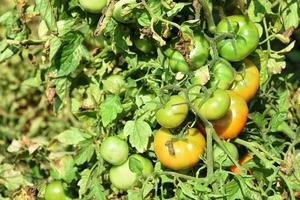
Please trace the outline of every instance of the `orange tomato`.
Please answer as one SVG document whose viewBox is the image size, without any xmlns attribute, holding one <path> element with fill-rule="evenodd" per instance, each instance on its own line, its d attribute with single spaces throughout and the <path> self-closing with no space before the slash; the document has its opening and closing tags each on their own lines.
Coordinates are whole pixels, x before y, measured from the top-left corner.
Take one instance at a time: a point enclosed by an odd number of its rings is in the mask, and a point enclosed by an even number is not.
<svg viewBox="0 0 300 200">
<path fill-rule="evenodd" d="M 186 169 L 192 167 L 197 164 L 200 159 L 200 157 L 203 153 L 205 148 L 206 142 L 204 137 L 198 129 L 192 128 L 188 129 L 186 135 L 182 138 L 175 138 L 168 129 L 164 128 L 160 128 L 157 132 L 154 138 L 154 150 L 157 157 L 162 164 L 167 167 L 171 169 L 176 170 Z"/>
<path fill-rule="evenodd" d="M 236 80 L 233 85 L 231 89 L 231 90 L 235 92 L 247 101 L 247 102 L 254 97 L 259 87 L 260 81 L 259 73 L 258 69 L 254 63 L 250 60 L 249 59 L 245 59 L 244 61 L 245 67 L 243 71 L 239 71 L 239 73 L 236 77 Z"/>
<path fill-rule="evenodd" d="M 246 154 L 242 157 L 240 158 L 238 163 L 242 166 L 243 165 L 247 162 L 253 158 L 254 154 L 252 153 L 248 153 Z M 240 174 L 240 170 L 236 167 L 238 166 L 233 165 L 235 166 L 231 166 L 230 169 L 233 173 L 238 174 Z M 251 170 L 249 169 L 246 170 L 249 172 L 251 172 Z"/>
<path fill-rule="evenodd" d="M 245 126 L 247 119 L 248 111 L 248 107 L 246 101 L 241 97 L 239 95 L 232 91 L 227 91 L 231 99 L 231 102 L 229 110 L 224 117 L 218 120 L 212 121 L 213 126 L 218 135 L 223 139 L 229 139 L 237 137 Z"/>
</svg>

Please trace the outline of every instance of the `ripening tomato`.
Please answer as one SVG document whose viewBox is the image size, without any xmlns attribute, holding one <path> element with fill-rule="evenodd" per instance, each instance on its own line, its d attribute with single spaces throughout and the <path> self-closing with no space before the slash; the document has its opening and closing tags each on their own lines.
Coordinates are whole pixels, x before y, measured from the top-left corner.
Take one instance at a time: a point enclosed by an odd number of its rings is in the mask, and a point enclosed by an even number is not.
<svg viewBox="0 0 300 200">
<path fill-rule="evenodd" d="M 244 165 L 246 163 L 252 159 L 253 159 L 254 154 L 252 153 L 248 153 L 244 155 L 244 156 L 240 158 L 238 162 L 240 166 Z M 232 172 L 236 174 L 240 174 L 240 170 L 237 168 L 238 167 L 234 165 L 230 167 L 230 169 Z M 246 170 L 249 172 L 252 170 L 248 169 Z"/>
<path fill-rule="evenodd" d="M 200 131 L 196 128 L 192 128 L 188 129 L 186 135 L 182 138 L 175 138 L 168 129 L 164 128 L 160 128 L 157 132 L 154 137 L 154 150 L 157 157 L 162 164 L 167 167 L 171 169 L 176 170 L 186 169 L 192 167 L 197 164 L 200 159 L 200 157 L 203 153 L 205 148 L 206 142 L 204 137 Z"/>
<path fill-rule="evenodd" d="M 184 98 L 180 96 L 176 95 L 173 95 L 165 105 L 156 112 L 156 119 L 158 123 L 162 126 L 166 128 L 173 128 L 177 127 L 186 119 L 188 112 L 188 107 Z"/>
<path fill-rule="evenodd" d="M 225 139 L 229 139 L 237 137 L 243 129 L 246 124 L 248 112 L 248 107 L 246 102 L 244 99 L 234 92 L 228 90 L 227 93 L 229 94 L 231 101 L 229 110 L 223 118 L 213 121 L 212 122 L 213 126 L 220 138 Z"/>
<path fill-rule="evenodd" d="M 246 59 L 242 62 L 246 65 L 245 66 L 241 66 L 241 70 L 239 72 L 236 77 L 236 80 L 232 86 L 231 90 L 238 94 L 239 95 L 247 101 L 247 102 L 254 97 L 259 87 L 260 83 L 260 77 L 259 72 L 256 66 L 251 60 L 247 59 Z"/>
<path fill-rule="evenodd" d="M 61 181 L 54 181 L 50 183 L 46 186 L 45 195 L 45 200 L 65 200 L 67 199 L 65 194 L 63 186 Z"/>
</svg>

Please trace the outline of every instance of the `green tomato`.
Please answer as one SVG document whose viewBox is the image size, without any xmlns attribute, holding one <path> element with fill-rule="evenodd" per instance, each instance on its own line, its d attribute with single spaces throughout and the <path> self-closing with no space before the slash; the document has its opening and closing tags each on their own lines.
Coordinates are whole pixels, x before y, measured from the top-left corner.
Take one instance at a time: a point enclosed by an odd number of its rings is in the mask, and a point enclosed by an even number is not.
<svg viewBox="0 0 300 200">
<path fill-rule="evenodd" d="M 100 14 L 100 13 L 102 10 L 107 4 L 108 3 L 107 0 L 79 0 L 79 2 L 81 6 L 85 11 L 96 14 Z"/>
<path fill-rule="evenodd" d="M 217 27 L 217 33 L 221 35 L 228 33 L 233 33 L 236 37 L 221 40 L 217 43 L 218 51 L 222 57 L 229 61 L 240 61 L 247 57 L 250 53 L 254 51 L 258 45 L 259 41 L 259 34 L 256 25 L 251 21 L 247 17 L 239 15 L 232 15 L 234 16 L 229 16 L 220 21 Z"/>
<path fill-rule="evenodd" d="M 105 80 L 103 80 L 103 86 L 104 90 L 108 91 L 114 94 L 118 94 L 124 91 L 125 89 L 124 87 L 126 83 L 123 76 L 119 75 L 111 75 Z"/>
<path fill-rule="evenodd" d="M 188 107 L 184 98 L 180 96 L 176 95 L 173 95 L 165 105 L 156 112 L 156 119 L 158 123 L 162 126 L 166 128 L 173 128 L 177 127 L 186 119 L 188 112 Z"/>
<path fill-rule="evenodd" d="M 165 53 L 169 58 L 169 66 L 173 72 L 181 72 L 186 73 L 190 71 L 189 69 L 189 65 L 188 64 L 185 60 L 184 56 L 178 51 L 171 48 L 167 48 L 165 52 Z"/>
<path fill-rule="evenodd" d="M 229 62 L 227 62 L 227 61 L 223 59 L 218 61 L 213 65 L 212 70 L 212 77 L 209 82 L 210 86 L 214 87 L 217 85 L 218 88 L 225 90 L 229 88 L 233 82 L 234 81 L 236 72 Z"/>
<path fill-rule="evenodd" d="M 154 50 L 155 46 L 154 45 L 154 41 L 150 38 L 146 36 L 142 37 L 144 38 L 135 37 L 133 41 L 135 46 L 137 46 L 135 47 L 144 53 L 149 53 Z"/>
<path fill-rule="evenodd" d="M 214 166 L 217 167 L 221 166 L 226 168 L 227 167 L 233 166 L 234 164 L 226 153 L 219 145 L 215 144 L 213 150 Z M 229 142 L 225 142 L 225 140 L 223 143 L 224 145 L 236 162 L 238 162 L 239 156 L 238 150 L 236 146 L 233 144 Z"/>
<path fill-rule="evenodd" d="M 169 58 L 169 65 L 172 71 L 175 72 L 181 72 L 185 73 L 191 71 L 189 70 L 194 70 L 198 69 L 203 66 L 206 62 L 209 54 L 209 45 L 203 34 L 195 33 L 191 40 L 190 45 L 189 43 L 188 50 L 189 52 L 187 56 L 188 62 L 186 59 L 182 54 L 182 53 L 174 49 L 174 47 L 169 47 L 165 52 L 165 56 L 166 54 Z"/>
<path fill-rule="evenodd" d="M 66 197 L 62 183 L 59 181 L 54 181 L 50 183 L 49 183 L 46 188 L 45 193 L 45 200 L 66 200 Z"/>
<path fill-rule="evenodd" d="M 120 0 L 119 2 L 118 0 L 114 6 L 113 13 L 113 18 L 117 21 L 123 23 L 131 23 L 135 21 L 136 17 L 135 13 L 133 10 L 136 8 L 137 4 L 136 0 Z"/>
<path fill-rule="evenodd" d="M 203 98 L 199 98 L 195 100 L 195 105 L 198 110 L 203 117 L 204 117 L 208 120 L 216 120 L 222 118 L 226 114 L 229 109 L 230 105 L 230 97 L 225 90 L 217 89 L 210 98 L 203 103 Z"/>
<path fill-rule="evenodd" d="M 146 176 L 152 173 L 153 171 L 153 166 L 150 160 L 141 156 L 142 155 L 134 154 L 129 157 L 126 162 L 121 165 L 117 166 L 114 166 L 110 169 L 109 176 L 110 181 L 114 187 L 115 187 L 122 190 L 126 190 L 130 189 L 135 186 L 137 186 L 140 184 L 138 180 L 140 175 Z M 140 174 L 136 171 L 132 170 L 133 167 L 134 169 L 138 168 L 142 169 Z"/>
<path fill-rule="evenodd" d="M 100 149 L 100 153 L 103 159 L 113 165 L 119 165 L 123 163 L 127 160 L 129 151 L 129 148 L 127 142 L 116 136 L 111 136 L 107 138 L 101 143 Z"/>
</svg>

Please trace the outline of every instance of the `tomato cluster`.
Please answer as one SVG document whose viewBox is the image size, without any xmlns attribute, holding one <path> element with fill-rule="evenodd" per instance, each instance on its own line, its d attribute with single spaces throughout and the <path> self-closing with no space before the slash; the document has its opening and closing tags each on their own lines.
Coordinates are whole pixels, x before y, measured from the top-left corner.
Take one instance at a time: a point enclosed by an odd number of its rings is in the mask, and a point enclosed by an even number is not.
<svg viewBox="0 0 300 200">
<path fill-rule="evenodd" d="M 129 147 L 126 141 L 122 139 L 117 136 L 110 136 L 105 139 L 101 144 L 100 149 L 100 154 L 105 161 L 113 165 L 109 172 L 109 178 L 112 185 L 117 188 L 121 190 L 126 190 L 139 185 L 139 180 L 140 176 L 147 176 L 153 172 L 153 167 L 152 162 L 148 159 L 138 154 L 130 155 L 128 158 L 129 152 Z M 138 172 L 131 169 L 133 167 L 130 165 L 138 165 L 137 168 L 141 168 L 142 170 Z"/>
<path fill-rule="evenodd" d="M 208 84 L 199 86 L 194 86 L 187 95 L 178 94 L 170 97 L 156 113 L 156 120 L 162 127 L 156 133 L 154 137 L 154 150 L 160 162 L 165 166 L 171 169 L 178 170 L 189 168 L 196 165 L 204 151 L 206 142 L 204 137 L 200 131 L 194 128 L 185 129 L 183 122 L 187 120 L 189 110 L 211 122 L 215 130 L 221 139 L 231 139 L 237 137 L 246 125 L 248 110 L 247 104 L 255 95 L 259 87 L 259 72 L 256 66 L 250 59 L 246 58 L 258 45 L 259 37 L 257 29 L 254 23 L 244 16 L 229 16 L 220 21 L 217 27 L 217 34 L 226 36 L 221 40 L 217 41 L 217 48 L 218 52 L 221 57 L 216 58 L 211 67 L 212 74 Z M 205 65 L 209 56 L 209 43 L 201 32 L 194 32 L 194 36 L 190 38 L 191 42 L 187 45 L 188 53 L 177 50 L 175 45 L 179 46 L 183 43 L 181 40 L 170 43 L 173 44 L 164 51 L 169 60 L 169 67 L 174 72 L 189 73 Z M 232 158 L 238 163 L 238 151 L 234 144 L 225 141 L 221 148 L 215 143 L 214 150 L 214 154 L 215 166 L 229 167 L 233 165 Z M 225 147 L 231 155 L 231 158 L 224 152 Z M 173 135 L 179 130 L 181 130 L 181 134 Z M 201 92 L 202 87 L 207 88 Z M 195 81 L 190 82 L 195 85 Z M 194 80 L 198 77 L 193 77 Z"/>
</svg>

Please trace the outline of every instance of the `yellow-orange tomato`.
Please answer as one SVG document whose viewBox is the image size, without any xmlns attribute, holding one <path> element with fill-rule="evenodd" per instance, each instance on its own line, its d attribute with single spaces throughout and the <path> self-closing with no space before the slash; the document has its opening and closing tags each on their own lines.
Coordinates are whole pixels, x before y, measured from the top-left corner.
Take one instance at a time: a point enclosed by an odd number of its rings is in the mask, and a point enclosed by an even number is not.
<svg viewBox="0 0 300 200">
<path fill-rule="evenodd" d="M 231 89 L 231 90 L 235 92 L 246 100 L 247 102 L 254 97 L 259 87 L 260 81 L 259 76 L 259 72 L 256 66 L 251 60 L 247 59 L 246 58 L 243 62 L 245 63 L 245 68 L 241 71 L 239 73 L 236 78 L 236 80 Z"/>
<path fill-rule="evenodd" d="M 154 150 L 156 155 L 161 163 L 165 166 L 171 169 L 176 170 L 186 169 L 192 167 L 197 164 L 200 159 L 200 157 L 203 153 L 205 148 L 206 142 L 204 137 L 198 129 L 192 128 L 188 129 L 186 135 L 182 138 L 174 138 L 174 137 L 169 130 L 165 128 L 160 128 L 157 132 L 154 138 Z"/>
<path fill-rule="evenodd" d="M 214 129 L 220 137 L 220 138 L 225 139 L 229 139 L 237 137 L 245 126 L 247 119 L 248 111 L 248 107 L 246 101 L 241 97 L 239 95 L 232 91 L 227 91 L 231 99 L 231 102 L 229 110 L 224 117 L 218 120 L 212 121 Z"/>
</svg>

